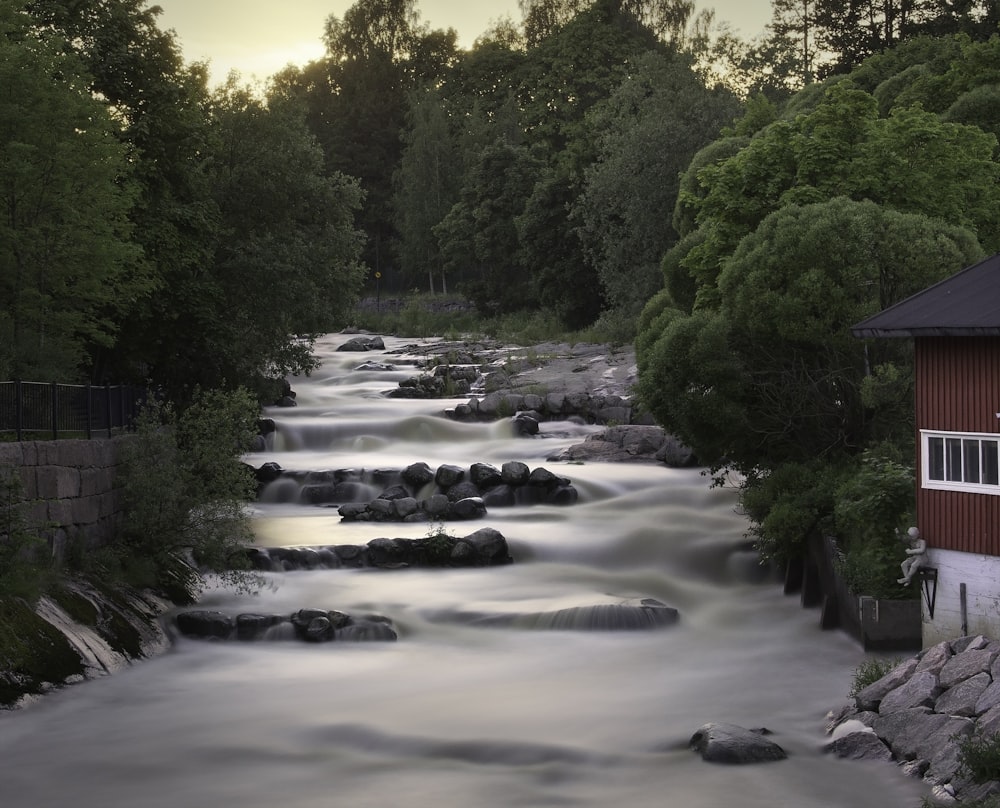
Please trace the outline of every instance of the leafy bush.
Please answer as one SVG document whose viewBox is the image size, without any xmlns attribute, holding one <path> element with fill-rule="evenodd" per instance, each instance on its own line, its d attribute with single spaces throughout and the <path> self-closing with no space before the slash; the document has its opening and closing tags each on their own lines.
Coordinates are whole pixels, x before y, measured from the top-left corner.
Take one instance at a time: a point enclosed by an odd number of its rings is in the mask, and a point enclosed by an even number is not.
<svg viewBox="0 0 1000 808">
<path fill-rule="evenodd" d="M 46 540 L 29 526 L 25 511 L 31 504 L 24 499 L 22 481 L 16 469 L 0 468 L 0 593 L 3 597 L 20 598 L 32 604 L 39 597 L 52 574 L 52 566 L 45 557 Z"/>
<path fill-rule="evenodd" d="M 917 587 L 905 588 L 897 584 L 901 563 L 906 557 L 904 545 L 896 531 L 912 523 L 915 504 L 913 469 L 899 460 L 898 453 L 890 446 L 883 444 L 863 453 L 858 469 L 837 488 L 834 514 L 835 528 L 843 554 L 839 567 L 840 571 L 852 592 L 885 599 L 900 599 L 917 597 Z"/>
<path fill-rule="evenodd" d="M 867 658 L 855 670 L 853 681 L 849 696 L 853 697 L 862 690 L 881 679 L 899 664 L 898 660 Z"/>
<path fill-rule="evenodd" d="M 786 463 L 769 472 L 746 477 L 740 485 L 740 506 L 751 522 L 750 534 L 762 558 L 781 562 L 800 556 L 805 539 L 815 531 L 828 532 L 835 504 L 833 494 L 841 477 L 840 468 L 816 461 L 809 463 Z"/>
<path fill-rule="evenodd" d="M 234 393 L 198 392 L 185 412 L 178 414 L 168 405 L 151 405 L 140 418 L 136 438 L 124 446 L 121 472 L 126 518 L 118 554 L 129 584 L 158 588 L 177 601 L 193 598 L 203 584 L 202 573 L 216 573 L 223 583 L 241 590 L 253 590 L 259 586 L 259 577 L 251 571 L 245 548 L 253 539 L 246 503 L 254 497 L 255 483 L 250 468 L 239 462 L 239 455 L 248 448 L 256 430 L 257 408 L 252 396 L 243 389 Z"/>
<path fill-rule="evenodd" d="M 983 783 L 993 781 L 1000 781 L 1000 733 L 985 734 L 978 730 L 974 733 L 960 740 L 958 752 L 959 771 L 977 783 Z"/>
</svg>

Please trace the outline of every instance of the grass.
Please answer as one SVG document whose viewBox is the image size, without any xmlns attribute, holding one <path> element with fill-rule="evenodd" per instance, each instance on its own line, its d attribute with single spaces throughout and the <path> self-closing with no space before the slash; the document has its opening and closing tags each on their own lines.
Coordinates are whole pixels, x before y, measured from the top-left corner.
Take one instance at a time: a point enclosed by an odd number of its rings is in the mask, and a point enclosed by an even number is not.
<svg viewBox="0 0 1000 808">
<path fill-rule="evenodd" d="M 616 346 L 631 344 L 635 336 L 635 319 L 607 312 L 593 325 L 578 331 L 567 330 L 555 314 L 545 311 L 524 311 L 484 319 L 460 295 L 432 295 L 421 293 L 407 295 L 401 304 L 389 301 L 377 311 L 368 307 L 355 309 L 350 326 L 377 333 L 417 338 L 440 337 L 451 340 L 488 338 L 521 345 L 531 345 L 545 342 L 592 343 Z"/>
<path fill-rule="evenodd" d="M 994 781 L 1000 781 L 1000 733 L 986 735 L 978 731 L 973 734 L 964 738 L 959 742 L 958 759 L 961 772 L 977 783 L 984 783 Z"/>
<path fill-rule="evenodd" d="M 855 670 L 852 686 L 849 694 L 851 698 L 865 688 L 879 680 L 899 664 L 899 660 L 869 658 L 863 661 Z"/>
</svg>

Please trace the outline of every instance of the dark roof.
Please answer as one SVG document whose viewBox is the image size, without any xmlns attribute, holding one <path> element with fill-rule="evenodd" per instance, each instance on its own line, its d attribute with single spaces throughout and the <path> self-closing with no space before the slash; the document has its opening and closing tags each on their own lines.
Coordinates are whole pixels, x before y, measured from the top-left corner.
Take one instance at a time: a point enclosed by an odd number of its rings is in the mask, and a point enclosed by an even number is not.
<svg viewBox="0 0 1000 808">
<path fill-rule="evenodd" d="M 862 321 L 851 328 L 852 334 L 857 337 L 984 336 L 1000 336 L 1000 254 L 995 254 Z"/>
</svg>

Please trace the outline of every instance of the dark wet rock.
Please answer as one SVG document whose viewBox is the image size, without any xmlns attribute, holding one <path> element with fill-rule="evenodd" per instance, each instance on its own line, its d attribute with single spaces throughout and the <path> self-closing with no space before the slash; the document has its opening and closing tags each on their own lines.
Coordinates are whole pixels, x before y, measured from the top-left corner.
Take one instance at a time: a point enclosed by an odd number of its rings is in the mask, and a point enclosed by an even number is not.
<svg viewBox="0 0 1000 808">
<path fill-rule="evenodd" d="M 822 747 L 823 751 L 840 758 L 851 760 L 869 760 L 892 761 L 892 752 L 889 748 L 869 727 L 866 732 L 861 730 L 847 733 L 829 742 Z"/>
<path fill-rule="evenodd" d="M 358 336 L 352 338 L 338 347 L 337 350 L 344 352 L 364 352 L 374 350 L 384 350 L 385 346 L 381 336 Z"/>
<path fill-rule="evenodd" d="M 309 643 L 324 643 L 332 641 L 392 641 L 398 637 L 388 618 L 378 615 L 352 616 L 340 611 L 311 608 L 304 608 L 290 615 L 245 613 L 233 617 L 222 613 L 197 610 L 182 612 L 176 615 L 174 622 L 180 632 L 188 637 L 204 639 L 253 641 L 294 638 Z"/>
<path fill-rule="evenodd" d="M 439 466 L 435 473 L 434 480 L 439 487 L 446 489 L 462 481 L 465 475 L 465 470 L 458 466 L 450 464 L 444 464 Z"/>
<path fill-rule="evenodd" d="M 255 476 L 257 481 L 264 484 L 272 482 L 282 476 L 283 470 L 281 466 L 275 462 L 266 462 L 255 470 Z"/>
<path fill-rule="evenodd" d="M 479 462 L 472 464 L 469 470 L 469 477 L 471 482 L 481 490 L 485 490 L 500 484 L 502 479 L 500 470 L 491 464 Z"/>
<path fill-rule="evenodd" d="M 283 572 L 310 569 L 375 567 L 385 569 L 393 569 L 411 566 L 424 567 L 436 567 L 487 566 L 512 563 L 505 537 L 493 528 L 483 528 L 464 537 L 451 536 L 443 531 L 420 539 L 398 538 L 379 538 L 371 540 L 367 545 L 334 545 L 326 547 L 301 547 L 249 548 L 247 552 L 255 568 L 262 571 Z"/>
<path fill-rule="evenodd" d="M 456 502 L 463 499 L 480 496 L 480 488 L 471 481 L 464 481 L 464 480 L 447 488 L 446 495 L 450 502 Z"/>
<path fill-rule="evenodd" d="M 209 639 L 227 639 L 233 634 L 235 626 L 234 620 L 229 616 L 221 612 L 205 610 L 194 610 L 179 613 L 174 620 L 179 631 L 184 635 L 190 637 Z"/>
<path fill-rule="evenodd" d="M 526 484 L 530 475 L 530 470 L 528 466 L 522 462 L 518 461 L 508 461 L 503 464 L 501 470 L 501 481 L 505 484 L 515 486 Z"/>
<path fill-rule="evenodd" d="M 453 503 L 449 513 L 451 518 L 459 520 L 470 520 L 482 518 L 486 515 L 486 507 L 482 497 L 466 497 Z"/>
<path fill-rule="evenodd" d="M 433 481 L 435 477 L 435 473 L 426 462 L 418 462 L 412 464 L 404 469 L 402 473 L 402 477 L 404 481 L 414 487 L 419 488 Z"/>
<path fill-rule="evenodd" d="M 522 436 L 533 436 L 539 434 L 539 428 L 540 416 L 536 413 L 524 412 L 520 412 L 511 419 L 515 434 Z"/>
<path fill-rule="evenodd" d="M 787 753 L 778 744 L 766 737 L 767 729 L 747 729 L 733 724 L 717 723 L 703 725 L 690 739 L 690 747 L 699 753 L 704 760 L 715 763 L 736 764 L 758 763 L 782 760 L 787 758 Z"/>
</svg>

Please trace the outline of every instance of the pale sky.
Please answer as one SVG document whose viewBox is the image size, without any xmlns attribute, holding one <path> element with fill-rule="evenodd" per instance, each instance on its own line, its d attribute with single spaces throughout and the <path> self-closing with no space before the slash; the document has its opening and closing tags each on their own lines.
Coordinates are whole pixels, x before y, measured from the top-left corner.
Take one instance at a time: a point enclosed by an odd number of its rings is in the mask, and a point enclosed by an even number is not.
<svg viewBox="0 0 1000 808">
<path fill-rule="evenodd" d="M 341 17 L 354 4 L 353 0 L 219 0 L 150 0 L 150 5 L 158 5 L 164 10 L 159 19 L 159 28 L 175 30 L 187 62 L 209 60 L 212 83 L 221 82 L 232 69 L 238 70 L 246 80 L 265 79 L 290 63 L 301 65 L 322 55 L 321 39 L 325 20 L 331 13 Z M 497 19 L 506 16 L 518 23 L 520 16 L 517 0 L 416 0 L 422 20 L 434 28 L 456 28 L 460 47 L 467 47 Z M 750 39 L 760 34 L 771 15 L 771 0 L 698 0 L 698 8 L 715 8 L 717 21 L 727 21 L 743 39 Z"/>
</svg>

